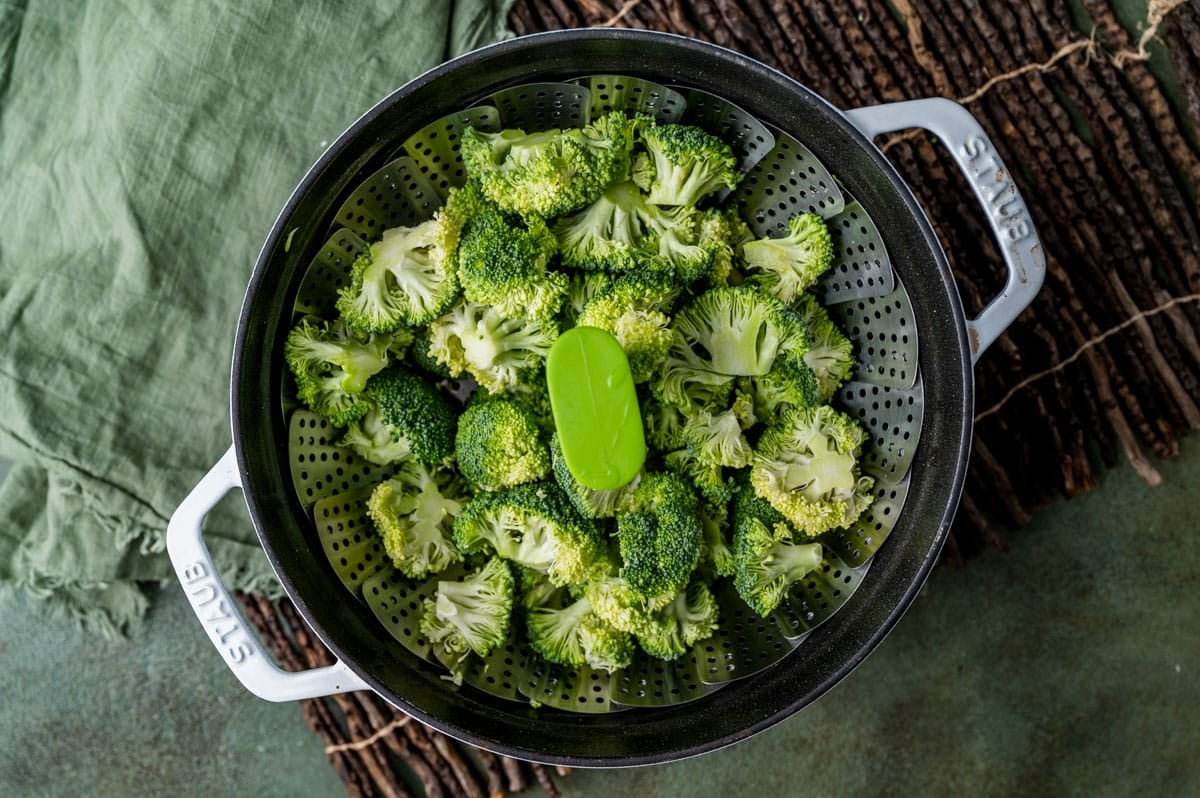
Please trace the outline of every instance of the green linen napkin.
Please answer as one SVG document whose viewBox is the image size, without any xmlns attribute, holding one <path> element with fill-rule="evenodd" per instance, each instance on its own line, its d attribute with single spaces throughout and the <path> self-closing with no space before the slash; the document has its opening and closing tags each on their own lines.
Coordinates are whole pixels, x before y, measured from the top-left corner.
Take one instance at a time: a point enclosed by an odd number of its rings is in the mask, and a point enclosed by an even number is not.
<svg viewBox="0 0 1200 798">
<path fill-rule="evenodd" d="M 17 462 L 0 489 L 0 593 L 22 587 L 90 628 L 114 634 L 144 614 L 143 586 L 171 575 L 163 548 L 167 520 L 181 499 L 231 443 L 228 415 L 229 372 L 237 313 L 257 249 L 291 189 L 327 144 L 377 99 L 445 58 L 507 36 L 504 17 L 511 0 L 374 0 L 359 2 L 282 3 L 260 0 L 190 3 L 31 0 L 0 4 L 0 438 L 0 455 Z M 209 516 L 205 540 L 230 586 L 271 591 L 276 586 L 238 494 L 233 493 Z"/>
</svg>

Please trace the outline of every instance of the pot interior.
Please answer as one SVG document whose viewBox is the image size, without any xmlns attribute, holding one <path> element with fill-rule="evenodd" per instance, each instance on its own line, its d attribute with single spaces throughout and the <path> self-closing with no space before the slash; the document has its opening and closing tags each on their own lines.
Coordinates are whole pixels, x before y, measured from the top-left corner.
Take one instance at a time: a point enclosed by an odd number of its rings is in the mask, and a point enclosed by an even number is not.
<svg viewBox="0 0 1200 798">
<path fill-rule="evenodd" d="M 961 307 L 943 253 L 916 201 L 888 163 L 834 108 L 790 79 L 732 52 L 676 36 L 644 32 L 591 30 L 548 33 L 509 41 L 454 60 L 398 90 L 357 121 L 312 168 L 281 213 L 257 262 L 240 319 L 233 375 L 233 425 L 247 501 L 264 548 L 291 599 L 326 644 L 391 703 L 448 734 L 496 751 L 528 759 L 580 766 L 634 765 L 675 759 L 718 748 L 762 730 L 808 704 L 851 671 L 895 624 L 928 574 L 944 540 L 961 490 L 971 428 L 972 380 Z M 446 115 L 529 81 L 559 82 L 595 74 L 619 74 L 716 95 L 806 145 L 871 216 L 910 301 L 924 401 L 920 451 L 909 472 L 907 494 L 888 542 L 875 554 L 869 574 L 839 612 L 775 666 L 689 703 L 586 716 L 505 700 L 469 689 L 453 690 L 441 669 L 418 659 L 384 632 L 369 608 L 349 597 L 323 555 L 316 530 L 294 490 L 288 462 L 288 424 L 278 405 L 283 374 L 282 349 L 301 282 L 349 193 L 396 155 L 400 143 Z"/>
</svg>

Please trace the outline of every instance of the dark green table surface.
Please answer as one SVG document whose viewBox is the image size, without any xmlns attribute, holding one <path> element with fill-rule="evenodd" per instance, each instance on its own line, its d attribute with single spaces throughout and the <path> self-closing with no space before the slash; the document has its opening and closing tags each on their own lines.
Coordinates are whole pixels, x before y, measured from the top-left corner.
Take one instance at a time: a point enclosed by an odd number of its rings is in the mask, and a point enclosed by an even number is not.
<svg viewBox="0 0 1200 798">
<path fill-rule="evenodd" d="M 1200 441 L 1192 438 L 1177 461 L 1159 464 L 1168 483 L 1151 491 L 1126 467 L 1105 476 L 1099 491 L 1047 509 L 1031 526 L 1013 534 L 1009 553 L 990 552 L 961 570 L 939 569 L 901 624 L 876 653 L 843 684 L 803 713 L 741 745 L 687 762 L 630 771 L 577 772 L 561 781 L 565 796 L 896 795 L 1200 795 L 1200 606 L 1195 595 L 1200 553 L 1195 544 L 1195 485 L 1200 476 Z M 127 640 L 105 643 L 43 619 L 23 598 L 0 608 L 0 669 L 7 689 L 0 693 L 0 796 L 148 796 L 177 795 L 334 796 L 345 794 L 295 705 L 270 705 L 244 693 L 207 642 L 177 590 L 169 587 L 157 594 L 148 622 Z"/>
</svg>

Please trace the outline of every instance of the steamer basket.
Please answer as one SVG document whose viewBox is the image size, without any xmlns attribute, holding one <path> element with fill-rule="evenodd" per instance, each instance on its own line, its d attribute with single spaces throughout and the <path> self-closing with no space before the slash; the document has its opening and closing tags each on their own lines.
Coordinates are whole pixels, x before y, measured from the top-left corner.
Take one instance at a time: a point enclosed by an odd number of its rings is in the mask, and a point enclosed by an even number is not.
<svg viewBox="0 0 1200 798">
<path fill-rule="evenodd" d="M 181 505 L 169 528 L 168 545 L 177 573 L 210 637 L 248 689 L 265 698 L 281 700 L 371 688 L 401 709 L 453 736 L 507 755 L 576 766 L 632 765 L 671 760 L 727 745 L 773 724 L 808 704 L 851 671 L 896 623 L 935 562 L 958 501 L 969 449 L 974 359 L 1036 295 L 1044 269 L 1032 223 L 985 135 L 963 109 L 945 100 L 917 101 L 841 113 L 790 79 L 727 50 L 674 36 L 637 31 L 585 30 L 535 35 L 477 51 L 419 78 L 380 103 L 345 133 L 310 171 L 275 224 L 256 266 L 239 324 L 232 397 L 235 445 Z M 514 632 L 506 646 L 470 668 L 460 689 L 450 684 L 418 631 L 421 602 L 437 580 L 407 581 L 388 564 L 364 514 L 365 495 L 389 472 L 336 445 L 327 422 L 293 403 L 283 377 L 282 341 L 297 313 L 332 315 L 332 301 L 355 254 L 386 227 L 417 224 L 438 209 L 449 189 L 465 180 L 456 144 L 463 127 L 542 129 L 578 126 L 614 108 L 704 127 L 732 144 L 746 178 L 718 200 L 735 207 L 757 236 L 780 235 L 788 217 L 807 210 L 825 217 L 835 237 L 835 265 L 818 285 L 818 296 L 856 345 L 859 366 L 834 403 L 857 417 L 869 433 L 862 469 L 875 479 L 876 501 L 854 526 L 824 535 L 825 562 L 765 620 L 754 616 L 725 581 L 716 588 L 722 609 L 719 632 L 671 664 L 644 657 L 617 674 L 547 665 Z M 1003 293 L 975 320 L 965 320 L 943 252 L 909 190 L 867 138 L 877 133 L 914 125 L 928 126 L 952 149 L 1002 241 L 1011 276 Z M 294 675 L 280 672 L 238 620 L 214 619 L 205 596 L 224 594 L 199 535 L 201 518 L 222 494 L 241 486 L 265 549 L 289 597 L 340 661 L 331 667 Z"/>
</svg>

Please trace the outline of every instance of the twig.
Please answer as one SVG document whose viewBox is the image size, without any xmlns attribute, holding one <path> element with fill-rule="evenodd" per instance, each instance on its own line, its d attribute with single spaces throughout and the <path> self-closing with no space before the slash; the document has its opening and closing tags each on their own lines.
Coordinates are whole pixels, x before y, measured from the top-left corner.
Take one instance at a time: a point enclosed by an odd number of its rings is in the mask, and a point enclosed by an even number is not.
<svg viewBox="0 0 1200 798">
<path fill-rule="evenodd" d="M 1184 4 L 1184 0 L 1149 0 L 1147 16 L 1147 25 L 1138 40 L 1136 51 L 1124 50 L 1116 54 L 1112 60 L 1114 66 L 1121 68 L 1130 61 L 1146 61 L 1151 57 L 1146 47 L 1157 34 L 1160 25 L 1167 15 Z"/>
<path fill-rule="evenodd" d="M 410 717 L 404 716 L 395 719 L 365 739 L 353 740 L 344 743 L 327 745 L 324 750 L 326 754 L 344 751 L 360 750 L 374 744 L 382 738 L 411 721 Z"/>
<path fill-rule="evenodd" d="M 999 84 L 1034 71 L 1043 72 L 1051 71 L 1059 61 L 1080 50 L 1087 50 L 1089 59 L 1095 47 L 1095 31 L 1089 39 L 1075 41 L 1062 47 L 1049 59 L 1040 63 L 1030 63 L 1005 73 L 994 76 L 973 92 L 964 96 L 957 98 L 957 102 L 964 104 L 974 103 Z"/>
<path fill-rule="evenodd" d="M 450 739 L 439 733 L 430 733 L 430 737 L 436 749 L 448 763 L 461 789 L 461 795 L 471 798 L 486 798 L 474 774 L 467 763 L 455 748 Z"/>
<path fill-rule="evenodd" d="M 975 103 L 998 85 L 1032 72 L 1044 73 L 1053 70 L 1060 61 L 1078 51 L 1085 50 L 1089 60 L 1096 51 L 1096 30 L 1094 27 L 1089 38 L 1068 43 L 1055 52 L 1050 58 L 1042 62 L 1030 63 L 991 78 L 974 91 L 956 98 L 957 102 L 966 105 Z M 1108 60 L 1117 68 L 1124 68 L 1129 62 L 1150 60 L 1150 55 L 1145 46 L 1157 33 L 1159 26 L 1168 14 L 1184 4 L 1184 0 L 1151 0 L 1147 18 L 1147 26 L 1139 38 L 1137 50 L 1120 50 Z M 910 20 L 909 25 L 910 45 L 916 58 L 924 65 L 935 63 L 931 58 L 918 26 Z M 920 130 L 910 130 L 890 137 L 879 147 L 884 154 L 901 142 L 914 140 L 924 133 Z M 895 5 L 907 18 L 912 10 L 907 0 L 896 0 Z M 945 74 L 940 69 L 931 73 L 938 84 L 945 82 Z"/>
<path fill-rule="evenodd" d="M 1086 352 L 1116 334 L 1150 317 L 1157 315 L 1182 304 L 1200 301 L 1200 294 L 1190 294 L 1185 296 L 1175 297 L 1155 307 L 1142 311 L 1086 341 L 1075 350 L 1070 356 L 1048 368 L 1028 376 L 1016 384 L 998 401 L 987 409 L 976 414 L 975 418 L 976 422 L 996 413 L 1015 395 L 1025 388 L 1045 377 L 1061 370 L 1076 361 Z"/>
<path fill-rule="evenodd" d="M 597 25 L 597 27 L 612 27 L 616 25 L 631 11 L 643 1 L 641 0 L 626 0 L 619 9 L 613 16 Z"/>
<path fill-rule="evenodd" d="M 561 794 L 558 790 L 545 766 L 537 763 L 531 763 L 531 767 L 537 780 L 549 798 L 561 798 Z"/>
<path fill-rule="evenodd" d="M 511 792 L 519 792 L 524 790 L 528 785 L 527 779 L 521 767 L 520 761 L 507 757 L 501 757 L 500 761 L 508 782 L 508 790 Z"/>
<path fill-rule="evenodd" d="M 487 775 L 487 791 L 490 798 L 499 798 L 504 795 L 504 776 L 499 757 L 489 751 L 482 749 L 475 749 L 475 753 L 485 768 Z"/>
</svg>

